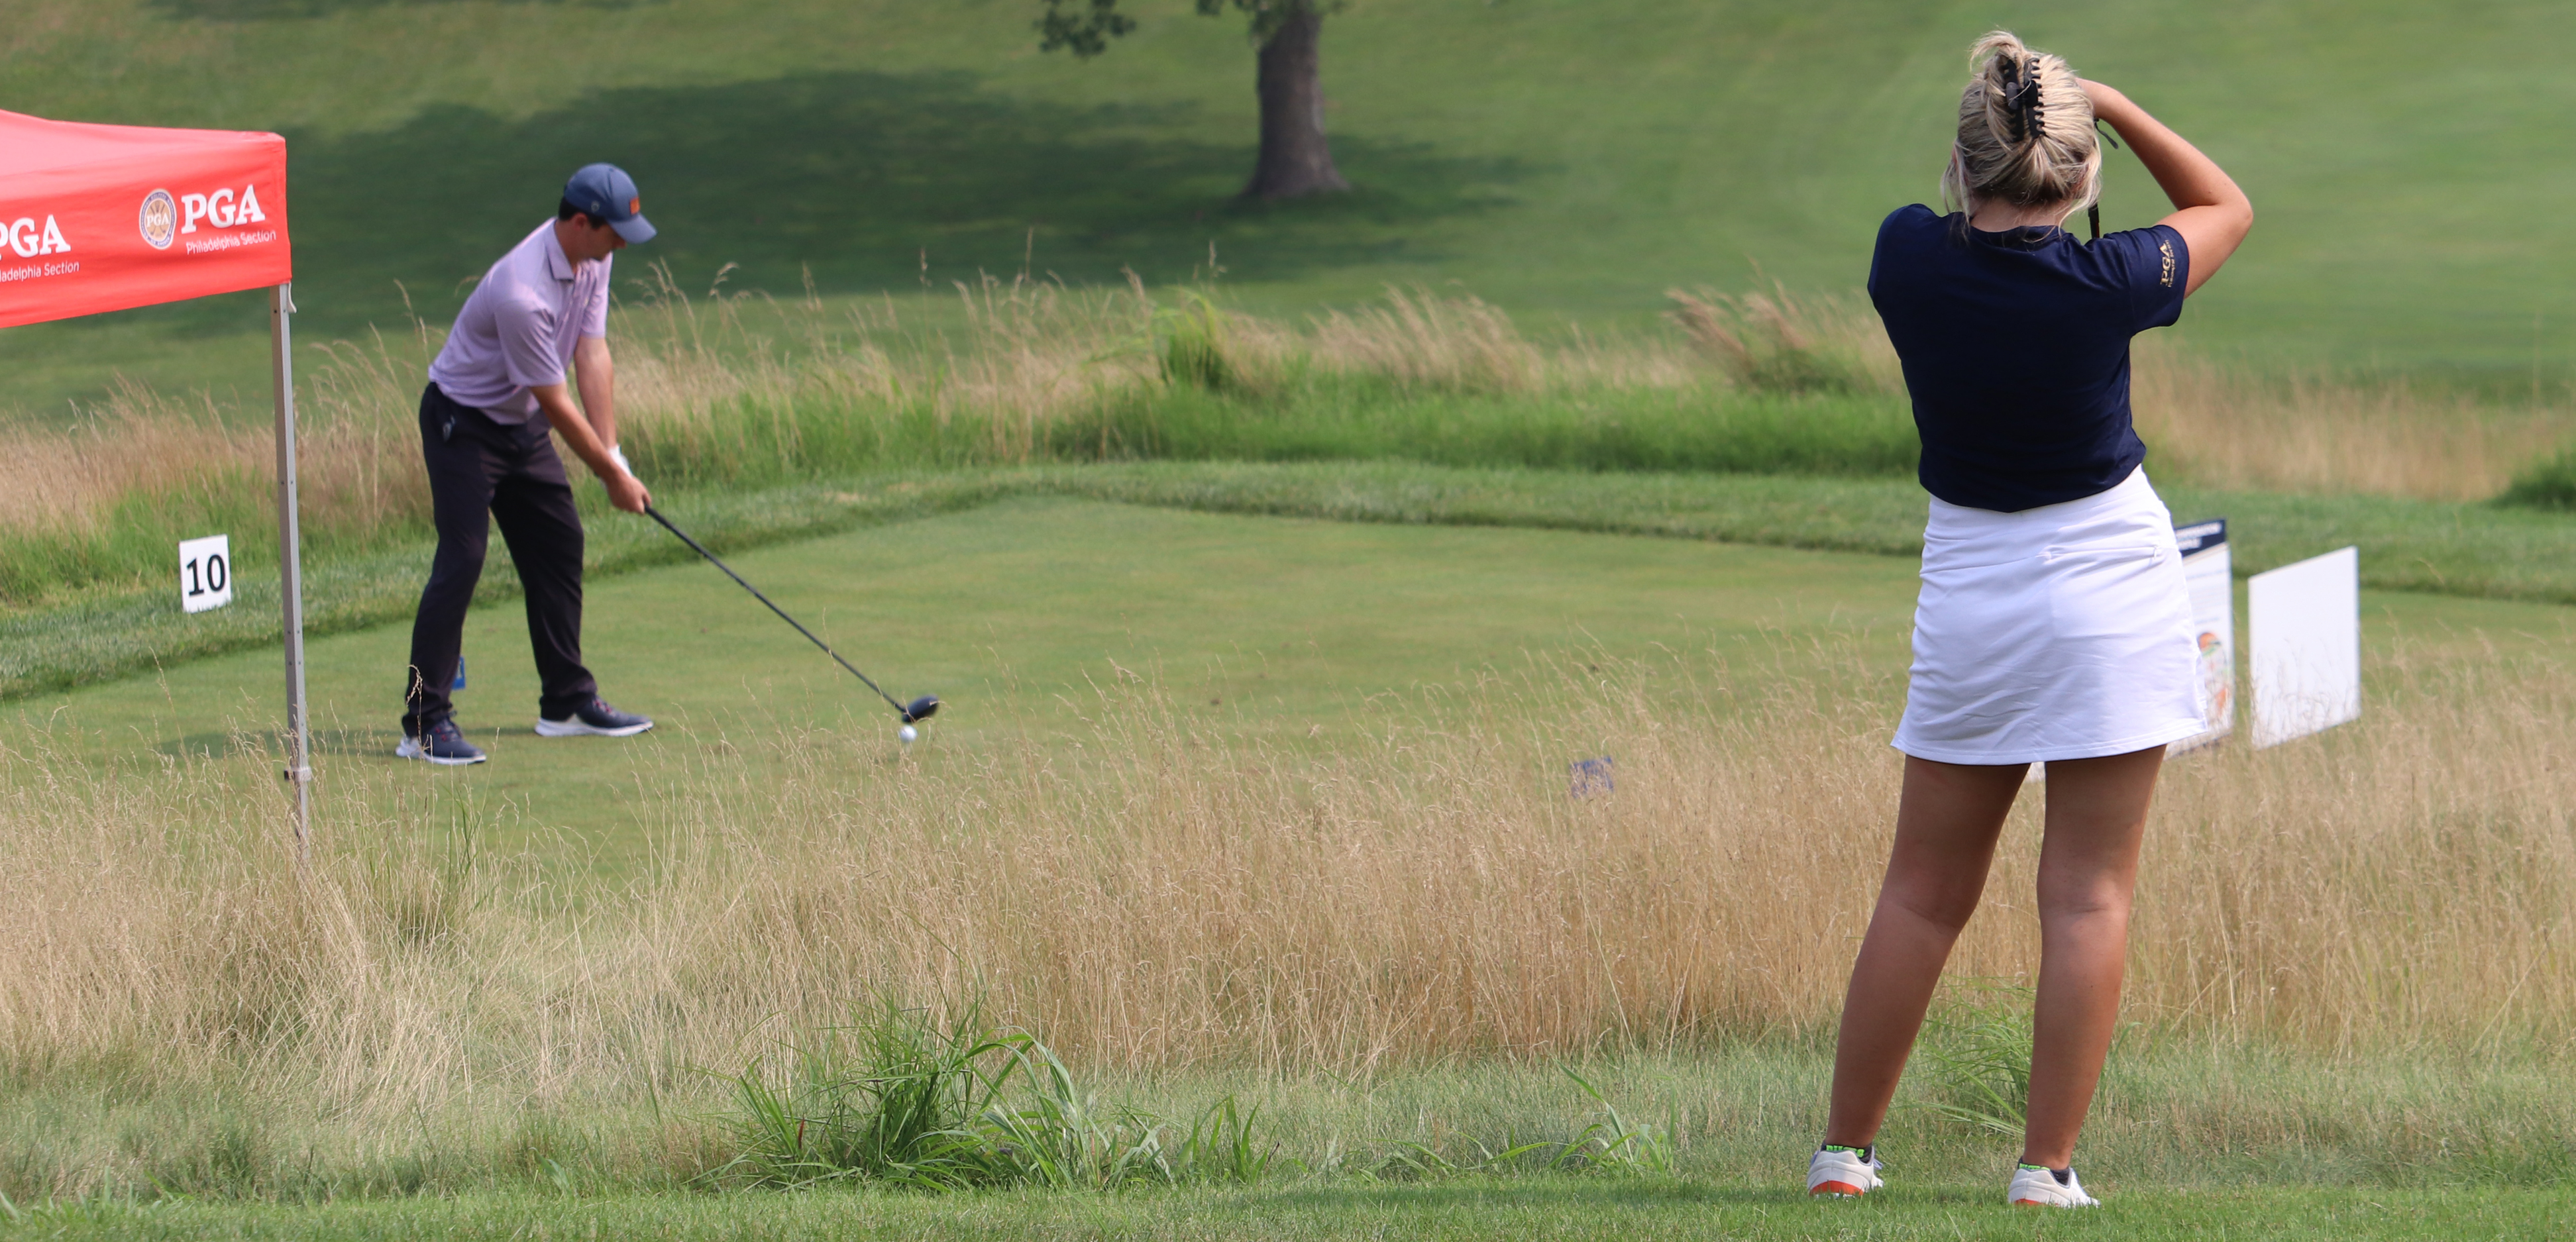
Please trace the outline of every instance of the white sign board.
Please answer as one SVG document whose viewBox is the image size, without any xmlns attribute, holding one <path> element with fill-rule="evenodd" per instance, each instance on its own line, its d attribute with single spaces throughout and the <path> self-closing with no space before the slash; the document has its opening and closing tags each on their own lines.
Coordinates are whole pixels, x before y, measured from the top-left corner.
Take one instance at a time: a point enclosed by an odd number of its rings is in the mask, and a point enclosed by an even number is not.
<svg viewBox="0 0 2576 1242">
<path fill-rule="evenodd" d="M 233 599 L 232 565 L 227 534 L 183 541 L 179 544 L 180 586 L 184 612 L 194 613 L 224 606 Z"/>
<path fill-rule="evenodd" d="M 2179 753 L 2216 743 L 2232 733 L 2236 705 L 2232 563 L 2224 518 L 2178 528 L 2176 532 L 2191 609 L 2193 637 L 2197 653 L 2199 702 L 2206 727 L 2203 733 L 2172 745 L 2170 753 Z"/>
<path fill-rule="evenodd" d="M 2273 746 L 2357 719 L 2361 712 L 2357 548 L 2347 548 L 2258 575 L 2249 582 L 2253 741 L 2257 748 Z"/>
</svg>

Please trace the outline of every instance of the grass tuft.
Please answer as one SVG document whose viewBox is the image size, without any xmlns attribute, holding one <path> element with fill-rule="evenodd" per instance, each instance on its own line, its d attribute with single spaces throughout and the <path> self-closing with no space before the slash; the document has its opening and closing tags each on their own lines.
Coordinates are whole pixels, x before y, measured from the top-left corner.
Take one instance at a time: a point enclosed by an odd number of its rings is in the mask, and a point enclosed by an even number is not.
<svg viewBox="0 0 2576 1242">
<path fill-rule="evenodd" d="M 1160 374 L 1166 385 L 1222 394 L 1237 387 L 1240 381 L 1229 355 L 1229 343 L 1223 314 L 1205 294 L 1183 290 L 1184 307 L 1176 310 L 1159 310 L 1154 318 L 1163 331 Z"/>
<path fill-rule="evenodd" d="M 2576 510 L 2576 446 L 2570 446 L 2534 464 L 2518 475 L 2499 499 L 2503 504 L 2544 510 L 2561 511 Z"/>
<path fill-rule="evenodd" d="M 983 1031 L 975 1008 L 947 1026 L 934 1023 L 924 1011 L 901 1008 L 890 1002 L 863 1022 L 817 1029 L 788 1050 L 791 1071 L 785 1084 L 774 1083 L 758 1061 L 731 1077 L 738 1110 L 723 1123 L 739 1152 L 733 1159 L 705 1176 L 710 1183 L 797 1188 L 852 1177 L 939 1190 L 974 1183 L 980 1167 L 960 1139 L 993 1090 L 976 1063 L 1003 1048 L 1001 1040 Z"/>
<path fill-rule="evenodd" d="M 704 1175 L 709 1184 L 803 1188 L 847 1179 L 933 1191 L 1002 1186 L 1101 1190 L 1135 1184 L 1258 1183 L 1270 1168 L 1273 1151 L 1256 1137 L 1259 1109 L 1244 1110 L 1232 1094 L 1222 1096 L 1183 1129 L 1133 1105 L 1102 1105 L 1049 1046 L 1026 1032 L 987 1028 L 980 1006 L 969 1006 L 945 1022 L 889 1002 L 864 1022 L 815 1030 L 790 1050 L 788 1079 L 779 1084 L 757 1063 L 729 1077 L 737 1110 L 718 1122 L 738 1150 L 730 1161 Z"/>
<path fill-rule="evenodd" d="M 1973 978 L 1948 981 L 1948 1000 L 1929 1017 L 1916 1050 L 1919 1061 L 1930 1073 L 1932 1095 L 1923 1106 L 1935 1115 L 1978 1131 L 2019 1138 L 2026 1123 L 2031 1074 L 2034 990 L 2000 978 Z"/>
<path fill-rule="evenodd" d="M 1732 295 L 1709 290 L 1669 290 L 1666 296 L 1674 305 L 1669 316 L 1699 349 L 1745 390 L 1770 393 L 1847 395 L 1902 393 L 1902 379 L 1874 321 L 1833 299 L 1801 299 L 1779 285 L 1772 292 Z"/>
</svg>

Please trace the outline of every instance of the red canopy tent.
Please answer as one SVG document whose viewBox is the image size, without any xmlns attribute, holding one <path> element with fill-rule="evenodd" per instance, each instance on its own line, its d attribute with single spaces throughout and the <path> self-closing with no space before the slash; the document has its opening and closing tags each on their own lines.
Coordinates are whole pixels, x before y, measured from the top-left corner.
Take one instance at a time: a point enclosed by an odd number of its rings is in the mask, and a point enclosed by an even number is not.
<svg viewBox="0 0 2576 1242">
<path fill-rule="evenodd" d="M 269 287 L 277 438 L 279 523 L 290 758 L 285 774 L 295 790 L 295 832 L 300 850 L 307 838 L 311 771 L 305 707 L 295 463 L 295 420 L 290 356 L 291 274 L 284 139 L 272 134 L 60 122 L 0 111 L 0 328 L 262 287 Z"/>
</svg>

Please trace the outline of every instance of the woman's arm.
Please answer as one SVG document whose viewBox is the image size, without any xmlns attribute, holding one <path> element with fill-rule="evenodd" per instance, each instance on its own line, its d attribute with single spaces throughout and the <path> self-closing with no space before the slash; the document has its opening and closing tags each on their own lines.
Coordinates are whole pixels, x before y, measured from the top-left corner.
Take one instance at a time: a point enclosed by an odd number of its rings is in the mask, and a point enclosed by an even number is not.
<svg viewBox="0 0 2576 1242">
<path fill-rule="evenodd" d="M 2177 210 L 2159 222 L 2184 236 L 2189 256 L 2186 296 L 2199 288 L 2228 260 L 2251 228 L 2254 213 L 2248 197 L 2216 163 L 2115 89 L 2098 82 L 2082 82 L 2097 118 L 2110 124 L 2157 181 Z"/>
</svg>

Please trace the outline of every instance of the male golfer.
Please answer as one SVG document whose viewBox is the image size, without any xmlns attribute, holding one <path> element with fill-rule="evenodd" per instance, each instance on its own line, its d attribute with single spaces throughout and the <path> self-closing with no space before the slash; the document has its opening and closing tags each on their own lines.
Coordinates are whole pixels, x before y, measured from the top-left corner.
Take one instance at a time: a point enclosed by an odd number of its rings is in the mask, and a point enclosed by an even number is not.
<svg viewBox="0 0 2576 1242">
<path fill-rule="evenodd" d="M 490 518 L 496 519 L 522 583 L 530 637 L 541 684 L 538 736 L 632 736 L 652 728 L 650 719 L 618 711 L 602 700 L 580 654 L 584 534 L 566 472 L 548 434 L 550 427 L 604 484 L 614 506 L 641 514 L 651 499 L 616 447 L 613 370 L 605 334 L 613 252 L 654 237 L 631 177 L 613 165 L 592 163 L 570 177 L 558 211 L 494 264 L 468 299 L 430 372 L 419 411 L 438 545 L 413 632 L 398 757 L 445 765 L 478 764 L 487 758 L 454 724 L 450 689 L 457 672 L 463 622 L 485 558 Z"/>
</svg>

